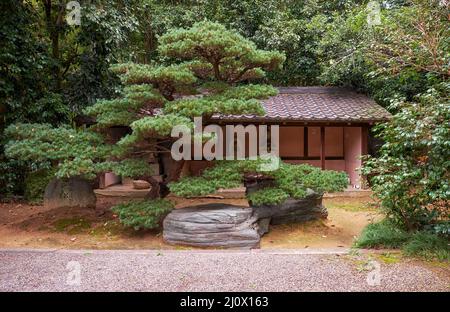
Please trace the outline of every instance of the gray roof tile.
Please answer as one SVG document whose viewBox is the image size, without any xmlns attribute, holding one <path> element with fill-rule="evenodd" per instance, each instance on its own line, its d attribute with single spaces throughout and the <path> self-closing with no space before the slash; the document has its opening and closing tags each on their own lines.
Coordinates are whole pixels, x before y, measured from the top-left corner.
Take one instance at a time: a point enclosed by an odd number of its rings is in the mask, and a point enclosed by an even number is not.
<svg viewBox="0 0 450 312">
<path fill-rule="evenodd" d="M 265 116 L 239 115 L 241 116 L 229 115 L 215 115 L 212 119 L 217 119 L 231 121 L 254 121 L 258 120 L 265 121 L 304 121 L 327 122 L 378 122 L 387 120 L 392 116 L 385 109 L 366 96 L 347 89 L 334 87 L 291 87 L 287 88 L 280 88 L 280 93 L 276 96 L 270 98 L 262 102 L 264 108 L 266 112 Z"/>
</svg>

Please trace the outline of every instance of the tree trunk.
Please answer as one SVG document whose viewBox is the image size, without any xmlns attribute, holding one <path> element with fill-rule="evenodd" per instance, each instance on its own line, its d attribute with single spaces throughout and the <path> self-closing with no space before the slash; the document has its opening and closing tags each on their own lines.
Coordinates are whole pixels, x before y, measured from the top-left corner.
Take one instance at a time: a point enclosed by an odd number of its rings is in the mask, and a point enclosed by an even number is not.
<svg viewBox="0 0 450 312">
<path fill-rule="evenodd" d="M 46 24 L 50 39 L 52 48 L 52 56 L 56 62 L 56 64 L 53 69 L 53 72 L 55 79 L 56 90 L 61 90 L 62 79 L 61 64 L 60 41 L 60 34 L 62 26 L 64 22 L 65 3 L 62 1 L 58 1 L 58 12 L 55 18 L 52 17 L 52 0 L 43 0 L 43 4 L 44 8 Z"/>
<path fill-rule="evenodd" d="M 184 160 L 176 161 L 172 158 L 171 153 L 168 152 L 163 152 L 158 155 L 159 165 L 160 163 L 161 172 L 163 176 L 163 181 L 160 185 L 160 191 L 161 197 L 167 196 L 170 192 L 168 187 L 168 183 L 177 181 L 180 177 L 182 169 L 184 165 Z M 159 145 L 163 147 L 166 151 L 170 150 L 173 143 L 172 141 L 159 142 Z"/>
<path fill-rule="evenodd" d="M 149 176 L 145 176 L 147 177 L 142 177 L 140 178 L 150 183 L 151 187 L 150 191 L 149 192 L 146 197 L 146 199 L 154 199 L 161 198 L 161 188 L 160 183 L 153 178 Z"/>
<path fill-rule="evenodd" d="M 160 166 L 161 170 L 161 174 L 163 177 L 163 181 L 159 182 L 154 178 L 150 176 L 144 176 L 139 178 L 150 183 L 151 189 L 149 193 L 146 197 L 149 199 L 162 198 L 166 197 L 170 192 L 168 185 L 170 182 L 174 182 L 178 180 L 181 176 L 181 172 L 185 162 L 184 160 L 176 161 L 172 158 L 170 153 L 162 153 L 157 156 Z"/>
<path fill-rule="evenodd" d="M 162 168 L 162 172 L 164 177 L 164 180 L 162 184 L 161 193 L 162 197 L 167 196 L 170 192 L 168 185 L 171 182 L 177 181 L 180 177 L 182 169 L 184 165 L 184 160 L 176 161 L 173 159 L 169 153 L 165 153 L 160 156 Z"/>
</svg>

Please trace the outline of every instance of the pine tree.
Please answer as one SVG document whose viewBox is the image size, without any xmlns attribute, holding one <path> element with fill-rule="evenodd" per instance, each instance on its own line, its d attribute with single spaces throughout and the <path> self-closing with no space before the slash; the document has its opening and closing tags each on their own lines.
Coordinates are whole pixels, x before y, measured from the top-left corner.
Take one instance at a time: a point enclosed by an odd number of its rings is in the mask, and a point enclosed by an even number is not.
<svg viewBox="0 0 450 312">
<path fill-rule="evenodd" d="M 265 174 L 258 169 L 263 160 L 226 161 L 218 162 L 217 166 L 205 171 L 205 177 L 178 179 L 184 161 L 174 161 L 170 154 L 170 147 L 176 139 L 169 136 L 174 125 L 184 125 L 193 130 L 193 117 L 209 118 L 216 113 L 236 115 L 245 114 L 260 115 L 264 113 L 260 100 L 277 94 L 277 90 L 269 85 L 251 84 L 250 81 L 263 78 L 266 72 L 280 67 L 285 59 L 284 54 L 274 51 L 264 51 L 257 48 L 255 44 L 218 23 L 205 21 L 194 24 L 190 29 L 174 29 L 159 38 L 159 54 L 171 65 L 157 64 L 144 65 L 131 63 L 115 65 L 112 69 L 120 78 L 124 86 L 120 97 L 100 100 L 85 110 L 86 114 L 95 118 L 96 124 L 88 129 L 54 128 L 48 125 L 30 124 L 20 124 L 9 127 L 6 134 L 15 139 L 8 144 L 7 153 L 11 157 L 38 162 L 49 161 L 58 168 L 56 175 L 60 178 L 80 176 L 90 179 L 103 172 L 113 172 L 120 176 L 145 178 L 152 185 L 150 198 L 164 197 L 170 190 L 180 196 L 205 195 L 220 188 L 236 186 L 243 182 L 245 175 L 250 173 Z M 279 203 L 289 197 L 301 198 L 306 196 L 308 187 L 320 192 L 344 189 L 347 183 L 345 174 L 322 170 L 306 165 L 298 166 L 282 164 L 279 169 L 270 173 L 269 177 L 274 181 L 270 188 L 254 193 L 250 199 L 255 203 Z M 162 183 L 153 179 L 148 159 L 149 155 L 155 155 L 163 165 L 164 179 Z M 117 143 L 112 143 L 108 135 L 110 128 L 119 126 L 129 127 L 130 132 Z"/>
<path fill-rule="evenodd" d="M 89 179 L 102 172 L 111 171 L 122 176 L 146 178 L 152 185 L 152 198 L 167 193 L 167 184 L 171 181 L 177 180 L 182 163 L 173 161 L 167 152 L 175 139 L 170 137 L 172 126 L 183 124 L 191 128 L 194 116 L 208 118 L 215 113 L 234 114 L 263 114 L 259 100 L 276 94 L 276 89 L 270 86 L 247 84 L 251 80 L 264 77 L 265 71 L 279 68 L 284 60 L 284 55 L 278 52 L 260 50 L 250 41 L 219 24 L 205 21 L 196 24 L 188 29 L 176 29 L 160 37 L 159 54 L 173 63 L 169 65 L 154 64 L 146 65 L 129 63 L 116 65 L 112 69 L 121 79 L 124 86 L 120 96 L 116 98 L 99 100 L 92 106 L 85 109 L 86 114 L 95 118 L 97 124 L 87 129 L 75 129 L 67 127 L 53 128 L 49 125 L 37 124 L 17 124 L 7 128 L 7 135 L 14 139 L 7 145 L 7 152 L 10 157 L 39 162 L 49 161 L 58 168 L 56 175 L 60 178 L 79 176 Z M 155 154 L 163 160 L 165 179 L 161 185 L 151 178 L 152 172 L 147 161 L 149 154 Z M 109 137 L 109 128 L 118 126 L 129 127 L 132 131 L 116 144 L 111 144 Z"/>
</svg>

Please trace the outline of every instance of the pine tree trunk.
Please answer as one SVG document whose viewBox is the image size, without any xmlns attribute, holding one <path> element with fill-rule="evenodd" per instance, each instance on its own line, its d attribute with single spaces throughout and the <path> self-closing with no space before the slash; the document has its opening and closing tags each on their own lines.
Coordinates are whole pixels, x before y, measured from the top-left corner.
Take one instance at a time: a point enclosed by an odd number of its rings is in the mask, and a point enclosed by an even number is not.
<svg viewBox="0 0 450 312">
<path fill-rule="evenodd" d="M 159 182 L 154 178 L 150 176 L 144 176 L 139 178 L 150 183 L 151 189 L 146 198 L 150 199 L 163 198 L 167 196 L 170 192 L 168 185 L 171 182 L 177 181 L 180 178 L 181 172 L 185 162 L 184 160 L 178 161 L 173 160 L 170 154 L 166 153 L 158 156 L 160 164 L 162 177 L 164 177 L 162 182 Z"/>
<path fill-rule="evenodd" d="M 149 192 L 146 197 L 146 199 L 154 199 L 161 198 L 161 190 L 160 183 L 153 178 L 149 176 L 148 176 L 140 178 L 150 183 L 151 187 L 150 191 Z"/>
<path fill-rule="evenodd" d="M 160 191 L 162 197 L 167 196 L 170 192 L 168 185 L 171 182 L 175 182 L 180 178 L 182 169 L 184 165 L 184 160 L 176 161 L 172 158 L 170 154 L 166 153 L 160 156 L 162 166 L 162 170 L 164 178 Z"/>
</svg>

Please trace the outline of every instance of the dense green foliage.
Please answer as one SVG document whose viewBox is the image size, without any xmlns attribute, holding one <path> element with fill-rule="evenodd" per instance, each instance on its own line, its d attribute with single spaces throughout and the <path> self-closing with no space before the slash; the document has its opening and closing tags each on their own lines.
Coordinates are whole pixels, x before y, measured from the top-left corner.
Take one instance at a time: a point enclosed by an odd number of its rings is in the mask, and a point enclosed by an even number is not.
<svg viewBox="0 0 450 312">
<path fill-rule="evenodd" d="M 409 239 L 410 235 L 407 231 L 398 227 L 388 220 L 386 219 L 382 221 L 377 223 L 372 223 L 365 227 L 361 234 L 355 242 L 355 246 L 361 248 L 399 248 Z"/>
<path fill-rule="evenodd" d="M 374 192 L 381 201 L 381 206 L 387 216 L 400 225 L 412 230 L 445 225 L 449 226 L 450 210 L 449 211 L 450 189 L 449 183 L 450 177 L 450 103 L 448 96 L 450 88 L 448 84 L 441 86 L 441 90 L 433 89 L 417 98 L 417 102 L 410 103 L 402 101 L 393 101 L 393 106 L 398 112 L 393 118 L 391 122 L 379 128 L 379 134 L 385 141 L 378 158 L 369 158 L 365 163 L 364 172 L 373 176 L 371 180 Z"/>
<path fill-rule="evenodd" d="M 285 191 L 279 188 L 268 187 L 263 189 L 250 193 L 247 197 L 249 201 L 252 205 L 258 206 L 263 205 L 271 205 L 280 204 L 289 198 L 289 194 Z"/>
<path fill-rule="evenodd" d="M 248 199 L 255 205 L 266 204 L 278 204 L 290 197 L 300 199 L 306 197 L 308 188 L 309 189 L 319 193 L 341 191 L 348 185 L 348 179 L 346 173 L 324 170 L 304 164 L 300 165 L 294 165 L 281 162 L 278 169 L 270 171 L 266 171 L 262 165 L 268 160 L 263 159 L 256 160 L 230 161 L 219 161 L 214 167 L 205 169 L 201 177 L 186 177 L 169 185 L 171 191 L 178 196 L 195 196 L 206 195 L 214 192 L 221 188 L 231 188 L 236 187 L 244 183 L 246 175 L 260 174 L 272 180 L 271 185 L 248 195 Z"/>
<path fill-rule="evenodd" d="M 374 195 L 380 199 L 381 208 L 389 219 L 389 223 L 413 236 L 404 247 L 406 253 L 413 254 L 438 253 L 435 242 L 439 241 L 440 248 L 447 247 L 450 228 L 450 190 L 448 181 L 450 180 L 450 131 L 449 122 L 450 118 L 449 85 L 449 59 L 450 29 L 448 25 L 448 3 L 438 1 L 412 0 L 405 5 L 382 11 L 381 25 L 370 30 L 370 36 L 358 39 L 357 47 L 346 60 L 340 62 L 338 67 L 344 69 L 338 79 L 352 79 L 364 81 L 365 89 L 371 91 L 377 100 L 386 105 L 394 115 L 390 122 L 376 128 L 377 135 L 385 142 L 376 158 L 367 157 L 362 171 L 369 176 Z M 360 28 L 346 27 L 347 30 L 356 30 L 359 34 Z M 374 230 L 368 228 L 368 232 L 383 232 Z M 358 25 L 350 20 L 350 25 Z M 363 232 L 362 241 L 367 236 Z"/>
<path fill-rule="evenodd" d="M 29 4 L 17 5 L 11 1 L 2 1 L 0 5 L 1 22 L 0 27 L 0 35 L 2 42 L 0 49 L 0 112 L 3 118 L 2 122 L 8 123 L 17 120 L 26 121 L 35 120 L 40 122 L 44 121 L 55 120 L 64 116 L 67 110 L 61 105 L 59 97 L 46 88 L 49 81 L 43 69 L 50 64 L 50 59 L 46 52 L 46 43 L 41 41 L 33 30 L 33 26 L 37 18 L 33 7 Z M 45 107 L 46 116 L 42 116 L 44 112 L 38 113 L 41 106 Z M 42 105 L 44 101 L 49 105 Z"/>
<path fill-rule="evenodd" d="M 159 227 L 163 219 L 173 208 L 173 204 L 169 200 L 158 199 L 158 200 L 135 202 L 130 202 L 117 205 L 112 207 L 112 211 L 117 214 L 120 221 L 125 226 L 134 228 L 135 230 L 146 229 L 154 229 Z"/>
<path fill-rule="evenodd" d="M 66 10 L 64 1 L 53 1 L 5 0 L 0 2 L 0 35 L 1 39 L 0 54 L 0 195 L 23 193 L 23 180 L 28 171 L 38 169 L 40 164 L 6 159 L 3 151 L 4 145 L 8 139 L 3 132 L 4 128 L 13 123 L 46 123 L 57 125 L 82 121 L 81 110 L 100 97 L 107 97 L 114 94 L 117 80 L 107 67 L 121 54 L 119 47 L 127 40 L 130 32 L 135 28 L 137 21 L 128 6 L 132 1 L 121 1 L 105 0 L 90 2 L 82 1 L 81 26 L 69 26 L 65 20 Z"/>
<path fill-rule="evenodd" d="M 45 190 L 48 184 L 54 177 L 54 169 L 41 169 L 36 171 L 35 171 L 28 174 L 25 180 L 25 198 L 28 202 L 33 203 L 42 203 Z"/>
<path fill-rule="evenodd" d="M 389 109 L 396 113 L 391 122 L 377 128 L 378 136 L 385 141 L 378 158 L 370 158 L 366 161 L 363 172 L 371 176 L 371 183 L 376 196 L 380 199 L 382 209 L 393 222 L 411 231 L 435 229 L 436 233 L 445 233 L 449 231 L 450 205 L 450 190 L 448 182 L 450 178 L 450 130 L 449 123 L 450 117 L 448 55 L 450 31 L 448 27 L 448 11 L 446 5 L 435 1 L 413 0 L 410 5 L 386 12 L 381 27 L 374 32 L 369 46 L 364 46 L 365 56 L 371 58 L 373 71 L 374 81 L 384 80 L 384 88 L 391 88 L 391 95 L 384 101 L 390 104 Z M 391 81 L 396 81 L 397 87 L 392 88 Z"/>
<path fill-rule="evenodd" d="M 11 196 L 15 194 L 23 194 L 25 188 L 24 181 L 26 174 L 28 168 L 25 162 L 13 159 L 7 159 L 4 154 L 0 154 L 0 200 L 5 196 Z"/>
<path fill-rule="evenodd" d="M 309 85 L 318 84 L 322 66 L 320 38 L 328 31 L 327 25 L 340 15 L 346 15 L 349 9 L 368 1 L 317 0 L 309 1 L 287 0 L 216 0 L 178 1 L 144 0 L 140 12 L 140 32 L 136 34 L 133 55 L 137 60 L 147 62 L 151 59 L 160 57 L 157 48 L 160 42 L 158 36 L 163 34 L 169 29 L 179 27 L 191 27 L 196 21 L 207 20 L 216 21 L 238 32 L 242 35 L 256 43 L 259 49 L 283 51 L 287 58 L 283 69 L 267 73 L 270 83 L 288 85 Z"/>
<path fill-rule="evenodd" d="M 449 242 L 448 237 L 444 237 L 428 231 L 409 232 L 399 227 L 387 218 L 377 223 L 369 224 L 355 242 L 355 246 L 361 248 L 388 248 L 401 249 L 405 255 L 418 257 L 430 260 L 437 259 L 442 261 L 446 261 L 450 260 Z"/>
<path fill-rule="evenodd" d="M 46 107 L 45 113 L 39 110 L 39 105 L 34 104 L 39 100 L 44 101 L 46 94 L 46 76 L 42 74 L 43 68 L 48 65 L 49 60 L 45 53 L 46 47 L 45 43 L 40 42 L 32 30 L 35 19 L 32 7 L 28 5 L 12 4 L 13 1 L 1 1 L 0 6 L 0 36 L 1 40 L 0 51 L 0 197 L 5 194 L 18 194 L 24 187 L 23 183 L 26 172 L 26 163 L 14 160 L 7 160 L 3 152 L 3 144 L 7 141 L 2 131 L 6 125 L 16 121 L 28 121 L 32 120 L 45 121 L 60 117 L 63 110 L 58 102 Z"/>
<path fill-rule="evenodd" d="M 33 122 L 45 122 L 56 124 L 73 119 L 80 113 L 82 108 L 94 102 L 96 98 L 108 96 L 114 92 L 115 80 L 108 69 L 115 56 L 119 58 L 118 47 L 126 41 L 130 32 L 134 30 L 137 22 L 126 4 L 132 4 L 132 1 L 118 1 L 104 0 L 91 3 L 83 3 L 80 26 L 68 25 L 65 18 L 65 3 L 56 1 L 24 1 L 6 0 L 1 3 L 1 31 L 2 43 L 0 50 L 1 80 L 0 91 L 1 105 L 6 117 L 6 124 L 10 121 Z"/>
<path fill-rule="evenodd" d="M 413 234 L 411 238 L 403 247 L 403 251 L 406 255 L 415 256 L 421 257 L 427 259 L 431 259 L 436 258 L 440 260 L 450 261 L 450 255 L 449 240 L 437 235 L 433 233 L 423 232 L 418 232 Z"/>
<path fill-rule="evenodd" d="M 448 4 L 442 4 L 438 1 L 418 0 L 408 0 L 402 5 L 394 5 L 380 11 L 380 25 L 369 25 L 366 20 L 369 13 L 365 6 L 355 7 L 343 14 L 339 14 L 327 27 L 328 29 L 321 41 L 319 55 L 323 57 L 321 76 L 322 81 L 327 83 L 348 85 L 368 93 L 384 106 L 388 106 L 391 99 L 397 97 L 401 97 L 411 101 L 417 94 L 422 93 L 439 82 L 448 79 L 449 74 L 448 55 L 450 31 L 448 27 Z"/>
<path fill-rule="evenodd" d="M 65 127 L 54 128 L 46 124 L 15 124 L 6 129 L 5 134 L 12 139 L 6 146 L 6 152 L 9 157 L 15 158 L 36 163 L 51 163 L 57 168 L 55 175 L 61 178 L 67 178 L 75 176 L 81 176 L 88 179 L 94 178 L 97 173 L 109 171 L 125 177 L 134 177 L 152 173 L 148 163 L 140 159 L 125 159 L 112 161 L 111 156 L 122 151 L 114 145 L 106 144 L 102 136 L 95 132 L 83 130 L 76 130 L 71 128 Z"/>
</svg>

